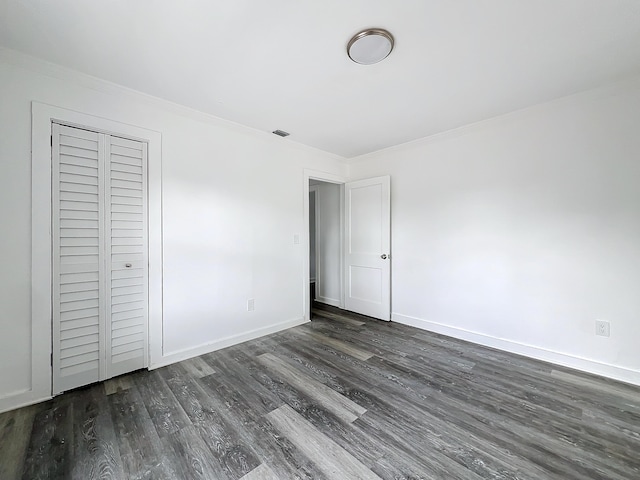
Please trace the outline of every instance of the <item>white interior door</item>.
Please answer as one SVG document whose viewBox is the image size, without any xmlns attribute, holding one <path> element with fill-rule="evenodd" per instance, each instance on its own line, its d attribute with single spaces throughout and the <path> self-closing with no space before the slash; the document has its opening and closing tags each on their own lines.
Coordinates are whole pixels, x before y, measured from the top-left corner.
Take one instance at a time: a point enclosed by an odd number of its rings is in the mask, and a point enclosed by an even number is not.
<svg viewBox="0 0 640 480">
<path fill-rule="evenodd" d="M 147 144 L 77 128 L 52 124 L 53 204 L 53 394 L 58 393 L 147 366 L 148 261 L 146 179 Z"/>
<path fill-rule="evenodd" d="M 390 176 L 383 176 L 344 184 L 345 186 L 345 309 L 384 320 L 390 321 L 390 267 L 391 263 L 390 252 Z"/>
</svg>

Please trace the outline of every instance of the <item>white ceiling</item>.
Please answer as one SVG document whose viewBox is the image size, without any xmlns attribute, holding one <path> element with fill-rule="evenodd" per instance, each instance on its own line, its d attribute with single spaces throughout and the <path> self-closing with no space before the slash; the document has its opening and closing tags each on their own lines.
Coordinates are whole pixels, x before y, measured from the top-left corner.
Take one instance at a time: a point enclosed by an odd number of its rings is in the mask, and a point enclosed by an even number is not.
<svg viewBox="0 0 640 480">
<path fill-rule="evenodd" d="M 640 0 L 328 0 L 316 1 L 284 0 L 112 0 L 104 2 L 84 0 L 0 0 L 0 44 L 125 86 L 264 131 L 283 129 L 292 135 L 281 141 L 296 141 L 348 158 L 433 134 L 606 83 L 640 71 Z M 396 38 L 396 48 L 386 60 L 371 67 L 350 62 L 344 49 L 351 35 L 368 26 L 389 29 Z"/>
</svg>

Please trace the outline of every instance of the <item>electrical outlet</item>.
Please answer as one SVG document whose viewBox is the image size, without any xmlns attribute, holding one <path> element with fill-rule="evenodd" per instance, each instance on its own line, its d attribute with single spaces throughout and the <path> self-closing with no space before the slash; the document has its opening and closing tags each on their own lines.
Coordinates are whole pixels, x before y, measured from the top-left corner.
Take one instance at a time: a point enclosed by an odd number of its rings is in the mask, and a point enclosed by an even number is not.
<svg viewBox="0 0 640 480">
<path fill-rule="evenodd" d="M 255 309 L 255 303 L 254 299 L 248 299 L 247 304 L 247 311 L 254 311 Z"/>
<path fill-rule="evenodd" d="M 596 320 L 595 324 L 596 328 L 596 335 L 600 336 L 609 337 L 610 335 L 610 324 L 608 321 L 604 320 Z"/>
</svg>

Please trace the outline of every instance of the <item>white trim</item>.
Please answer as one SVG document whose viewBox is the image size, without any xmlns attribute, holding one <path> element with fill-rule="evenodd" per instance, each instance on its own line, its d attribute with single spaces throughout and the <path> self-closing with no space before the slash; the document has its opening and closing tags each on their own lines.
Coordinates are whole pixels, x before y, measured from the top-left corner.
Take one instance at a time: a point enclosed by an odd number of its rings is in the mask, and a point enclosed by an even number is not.
<svg viewBox="0 0 640 480">
<path fill-rule="evenodd" d="M 32 105 L 32 321 L 32 343 L 31 348 L 32 366 L 31 385 L 29 390 L 12 396 L 13 406 L 50 398 L 52 373 L 50 362 L 52 344 L 51 329 L 52 307 L 51 303 L 52 293 L 51 268 L 52 258 L 51 187 L 52 183 L 51 146 L 51 125 L 53 121 L 68 125 L 94 129 L 101 132 L 131 137 L 148 143 L 149 286 L 149 324 L 150 364 L 162 356 L 162 266 L 163 262 L 162 243 L 162 176 L 161 133 L 132 125 L 34 101 Z M 5 402 L 0 402 L 1 409 Z"/>
<path fill-rule="evenodd" d="M 77 85 L 107 94 L 125 96 L 188 118 L 215 125 L 227 127 L 246 134 L 254 134 L 273 142 L 282 142 L 281 138 L 276 138 L 273 134 L 237 123 L 232 121 L 157 97 L 96 77 L 16 51 L 0 45 L 0 62 L 44 75 L 71 82 Z M 635 74 L 619 81 L 520 109 L 441 132 L 353 157 L 346 157 L 290 140 L 286 140 L 291 146 L 310 153 L 320 153 L 348 166 L 366 160 L 374 158 L 378 155 L 408 149 L 443 139 L 460 136 L 499 123 L 512 121 L 534 110 L 553 109 L 568 103 L 615 94 L 619 91 L 628 88 L 640 88 L 640 75 Z"/>
<path fill-rule="evenodd" d="M 308 253 L 310 248 L 309 235 L 309 190 L 310 188 L 309 181 L 313 179 L 336 184 L 343 184 L 347 181 L 346 177 L 322 171 L 310 169 L 303 169 L 303 219 L 305 227 L 303 230 L 303 244 L 306 254 L 302 255 L 303 261 L 303 273 L 302 277 L 303 285 L 303 317 L 306 321 L 310 321 L 310 282 L 309 259 Z M 341 254 L 340 263 L 341 272 L 343 259 Z M 340 288 L 342 291 L 342 284 Z"/>
<path fill-rule="evenodd" d="M 5 412 L 47 401 L 53 398 L 51 395 L 39 398 L 27 395 L 31 390 L 23 390 L 4 396 L 0 400 L 0 414 Z M 14 400 L 18 397 L 18 401 Z"/>
<path fill-rule="evenodd" d="M 344 262 L 345 256 L 345 187 L 345 183 L 341 184 L 339 188 L 339 234 L 340 238 L 339 245 L 339 286 L 340 298 L 337 307 L 344 309 L 346 292 L 345 288 L 346 283 L 345 274 Z"/>
<path fill-rule="evenodd" d="M 271 133 L 251 127 L 199 110 L 189 107 L 96 77 L 53 63 L 46 61 L 6 47 L 0 46 L 0 61 L 16 67 L 32 71 L 43 75 L 70 82 L 76 85 L 110 95 L 124 96 L 152 107 L 161 108 L 166 111 L 205 123 L 232 129 L 240 133 L 258 136 L 270 142 L 283 142 L 282 138 L 276 136 Z M 343 163 L 347 161 L 345 157 L 288 139 L 287 143 L 292 147 L 307 153 L 320 153 L 324 156 Z"/>
<path fill-rule="evenodd" d="M 603 363 L 588 359 L 510 340 L 496 337 L 406 315 L 392 313 L 392 321 L 396 322 L 481 345 L 551 363 L 602 376 L 631 384 L 640 386 L 640 371 Z"/>
<path fill-rule="evenodd" d="M 211 342 L 206 343 L 195 347 L 168 353 L 157 363 L 151 366 L 150 369 L 155 369 L 201 355 L 205 354 L 247 341 L 278 332 L 307 323 L 309 321 L 302 318 L 295 319 L 252 330 Z"/>
<path fill-rule="evenodd" d="M 609 96 L 615 95 L 622 90 L 630 88 L 640 89 L 640 75 L 637 74 L 619 81 L 576 93 L 567 95 L 548 101 L 528 106 L 496 116 L 465 124 L 444 131 L 438 132 L 399 144 L 391 146 L 346 159 L 345 163 L 350 166 L 365 161 L 370 161 L 382 155 L 387 155 L 424 146 L 433 143 L 459 137 L 506 123 L 514 122 L 531 114 L 555 110 L 574 103 L 597 100 Z"/>
<path fill-rule="evenodd" d="M 341 304 L 339 299 L 332 299 L 327 297 L 323 297 L 317 296 L 317 302 L 341 308 Z"/>
<path fill-rule="evenodd" d="M 318 215 L 319 210 L 318 203 L 320 195 L 319 193 L 319 189 L 317 185 L 313 185 L 309 187 L 309 193 L 314 192 L 314 199 L 315 213 L 314 217 L 315 221 L 315 226 L 314 230 L 315 236 L 315 277 L 310 278 L 310 283 L 316 283 L 315 288 L 316 296 L 317 298 L 318 287 L 320 278 L 319 271 L 318 253 L 319 249 L 319 245 L 318 240 L 319 240 L 318 229 L 319 222 Z"/>
</svg>

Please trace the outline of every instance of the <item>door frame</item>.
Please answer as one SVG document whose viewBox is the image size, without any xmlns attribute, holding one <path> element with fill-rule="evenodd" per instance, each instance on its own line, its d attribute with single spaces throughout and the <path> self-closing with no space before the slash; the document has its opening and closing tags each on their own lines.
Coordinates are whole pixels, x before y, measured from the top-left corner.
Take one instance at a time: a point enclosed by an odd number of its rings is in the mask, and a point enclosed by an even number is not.
<svg viewBox="0 0 640 480">
<path fill-rule="evenodd" d="M 309 187 L 309 195 L 313 192 L 314 196 L 314 216 L 315 222 L 314 229 L 315 239 L 314 237 L 315 247 L 314 257 L 315 261 L 315 279 L 316 287 L 317 289 L 318 277 L 318 259 L 317 255 L 318 245 L 318 200 L 319 196 L 318 193 L 318 189 L 316 185 L 314 185 Z M 309 205 L 309 216 L 310 218 L 311 208 Z M 311 243 L 311 235 L 309 235 L 309 240 Z M 311 282 L 311 274 L 310 276 L 310 284 Z M 310 301 L 314 301 L 311 298 Z M 309 226 L 311 223 L 309 221 Z"/>
<path fill-rule="evenodd" d="M 52 397 L 52 377 L 53 371 L 51 363 L 52 347 L 52 262 L 53 258 L 52 239 L 52 153 L 51 139 L 53 122 L 115 135 L 122 135 L 148 143 L 148 198 L 149 298 L 148 321 L 149 365 L 159 362 L 162 357 L 162 320 L 163 316 L 162 299 L 162 208 L 161 133 L 132 125 L 33 101 L 32 106 L 32 246 L 31 325 L 32 333 L 31 356 L 31 389 L 23 395 L 24 404 Z"/>
<path fill-rule="evenodd" d="M 309 253 L 310 248 L 309 219 L 309 180 L 316 180 L 324 182 L 337 184 L 341 186 L 340 199 L 340 256 L 339 260 L 340 264 L 340 306 L 344 307 L 344 280 L 343 276 L 344 246 L 344 185 L 348 180 L 346 177 L 322 171 L 309 169 L 304 169 L 303 174 L 303 211 L 305 228 L 302 235 L 304 252 L 303 256 L 303 317 L 305 321 L 310 321 L 311 317 L 310 282 Z"/>
</svg>

